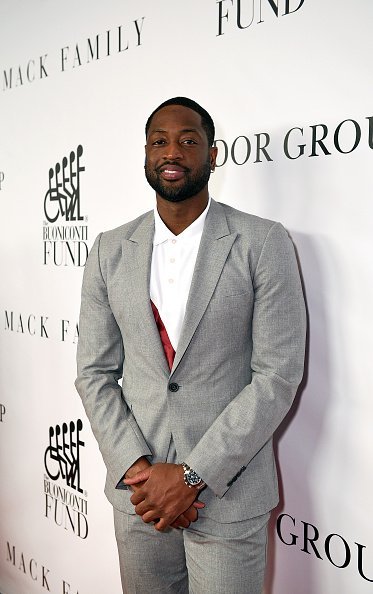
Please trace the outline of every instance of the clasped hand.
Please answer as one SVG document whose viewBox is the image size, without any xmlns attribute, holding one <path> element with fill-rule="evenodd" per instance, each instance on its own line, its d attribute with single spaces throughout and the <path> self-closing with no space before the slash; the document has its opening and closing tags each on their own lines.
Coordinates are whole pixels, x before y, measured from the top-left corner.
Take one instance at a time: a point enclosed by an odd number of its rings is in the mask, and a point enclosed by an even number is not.
<svg viewBox="0 0 373 594">
<path fill-rule="evenodd" d="M 135 508 L 136 514 L 140 515 L 145 523 L 154 522 L 154 526 L 158 531 L 163 531 L 169 526 L 186 528 L 198 518 L 198 509 L 204 508 L 204 503 L 197 500 L 198 491 L 195 487 L 190 488 L 184 482 L 182 465 L 167 463 L 158 463 L 147 467 L 130 478 L 123 479 L 125 483 L 133 488 L 134 492 L 130 499 Z"/>
</svg>

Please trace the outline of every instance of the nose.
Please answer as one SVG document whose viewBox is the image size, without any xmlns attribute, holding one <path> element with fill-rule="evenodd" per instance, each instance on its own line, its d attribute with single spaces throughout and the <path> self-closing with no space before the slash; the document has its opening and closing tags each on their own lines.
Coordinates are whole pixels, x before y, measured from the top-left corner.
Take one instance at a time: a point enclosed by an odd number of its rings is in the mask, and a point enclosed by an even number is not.
<svg viewBox="0 0 373 594">
<path fill-rule="evenodd" d="M 170 141 L 165 147 L 164 159 L 167 160 L 179 160 L 183 158 L 183 156 L 180 145 L 177 141 Z"/>
</svg>

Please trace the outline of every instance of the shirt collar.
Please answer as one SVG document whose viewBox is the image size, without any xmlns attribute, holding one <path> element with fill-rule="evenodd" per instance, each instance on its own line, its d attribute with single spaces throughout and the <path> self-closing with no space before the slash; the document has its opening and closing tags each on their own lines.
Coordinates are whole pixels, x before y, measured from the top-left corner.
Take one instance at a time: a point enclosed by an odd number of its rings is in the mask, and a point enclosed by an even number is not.
<svg viewBox="0 0 373 594">
<path fill-rule="evenodd" d="M 178 235 L 173 234 L 171 231 L 165 224 L 158 213 L 157 206 L 155 206 L 154 210 L 155 230 L 153 244 L 155 246 L 160 244 L 170 239 L 178 238 L 178 240 L 191 239 L 202 234 L 206 217 L 211 203 L 211 197 L 209 197 L 208 203 L 205 209 L 198 218 L 181 233 Z"/>
</svg>

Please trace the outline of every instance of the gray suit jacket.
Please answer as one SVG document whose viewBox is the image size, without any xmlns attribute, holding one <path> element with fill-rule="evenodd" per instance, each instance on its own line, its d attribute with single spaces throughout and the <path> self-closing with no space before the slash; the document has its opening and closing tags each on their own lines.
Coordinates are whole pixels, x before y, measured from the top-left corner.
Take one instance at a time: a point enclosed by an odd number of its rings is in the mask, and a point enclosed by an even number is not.
<svg viewBox="0 0 373 594">
<path fill-rule="evenodd" d="M 266 513 L 278 502 L 277 479 L 272 446 L 272 435 L 291 405 L 303 373 L 306 320 L 304 302 L 293 245 L 285 230 L 280 224 L 244 213 L 223 204 L 212 201 L 205 223 L 190 291 L 182 332 L 171 372 L 168 367 L 150 305 L 149 285 L 154 223 L 153 212 L 149 212 L 129 223 L 100 235 L 94 243 L 86 265 L 83 282 L 78 353 L 78 375 L 76 386 L 84 404 L 108 471 L 105 491 L 113 506 L 123 511 L 134 514 L 129 492 L 115 488 L 125 472 L 139 456 L 148 456 L 153 463 L 166 460 L 171 437 L 174 441 L 178 462 L 184 461 L 198 473 L 209 486 L 200 494 L 207 507 L 200 514 L 229 522 Z M 170 383 L 177 384 L 176 391 L 169 390 Z"/>
</svg>

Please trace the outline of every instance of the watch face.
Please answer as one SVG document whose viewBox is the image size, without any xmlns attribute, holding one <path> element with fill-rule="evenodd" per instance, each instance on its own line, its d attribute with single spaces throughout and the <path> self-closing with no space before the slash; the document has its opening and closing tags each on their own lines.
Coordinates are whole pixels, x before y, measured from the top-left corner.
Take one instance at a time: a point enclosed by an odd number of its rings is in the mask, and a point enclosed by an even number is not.
<svg viewBox="0 0 373 594">
<path fill-rule="evenodd" d="M 201 479 L 197 473 L 195 471 L 191 470 L 186 474 L 186 479 L 189 484 L 193 486 L 194 486 L 198 485 L 201 481 Z"/>
</svg>

